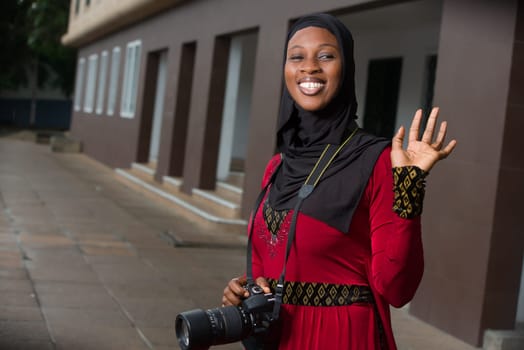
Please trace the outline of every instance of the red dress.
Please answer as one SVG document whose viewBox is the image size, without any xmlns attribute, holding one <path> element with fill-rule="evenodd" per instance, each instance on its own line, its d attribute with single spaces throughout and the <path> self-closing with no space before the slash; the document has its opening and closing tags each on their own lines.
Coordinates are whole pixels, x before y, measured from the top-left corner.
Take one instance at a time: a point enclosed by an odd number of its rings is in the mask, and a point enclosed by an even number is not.
<svg viewBox="0 0 524 350">
<path fill-rule="evenodd" d="M 350 226 L 349 233 L 345 234 L 330 226 L 309 216 L 298 214 L 295 239 L 287 262 L 286 281 L 365 285 L 371 287 L 376 304 L 361 303 L 344 306 L 303 306 L 284 304 L 281 309 L 281 333 L 279 350 L 309 349 L 314 350 L 339 349 L 362 350 L 380 349 L 378 316 L 381 320 L 387 350 L 396 349 L 391 328 L 389 305 L 400 307 L 411 300 L 422 277 L 423 265 L 420 218 L 402 219 L 393 212 L 393 181 L 390 157 L 390 148 L 386 148 L 378 159 Z M 292 213 L 290 209 L 276 236 L 269 231 L 263 217 L 261 206 L 255 216 L 253 235 L 253 276 L 277 279 L 282 271 L 287 236 Z M 280 156 L 276 155 L 268 164 L 263 179 L 264 187 L 280 160 Z"/>
</svg>

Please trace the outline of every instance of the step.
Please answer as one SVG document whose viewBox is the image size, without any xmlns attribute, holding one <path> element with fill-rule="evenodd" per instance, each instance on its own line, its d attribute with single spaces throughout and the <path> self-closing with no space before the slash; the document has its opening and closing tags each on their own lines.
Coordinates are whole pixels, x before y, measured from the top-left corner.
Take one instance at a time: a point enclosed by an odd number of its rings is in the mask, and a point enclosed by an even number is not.
<svg viewBox="0 0 524 350">
<path fill-rule="evenodd" d="M 191 201 L 194 201 L 195 206 L 204 207 L 213 207 L 217 214 L 229 218 L 240 218 L 240 211 L 241 195 L 236 191 L 229 188 L 219 190 L 219 189 L 212 191 L 208 190 L 194 189 L 192 191 Z M 162 187 L 169 192 L 175 195 L 183 196 L 187 194 L 181 192 L 182 179 L 168 176 L 164 176 Z"/>
<path fill-rule="evenodd" d="M 172 189 L 153 180 L 148 180 L 146 175 L 135 169 L 114 169 L 118 178 L 125 180 L 125 182 L 144 193 L 152 195 L 174 205 L 178 208 L 182 209 L 186 212 L 211 223 L 238 226 L 243 229 L 247 224 L 246 220 L 223 214 L 220 208 L 209 204 L 202 200 L 197 200 L 192 196 L 182 193 L 176 189 Z"/>
<path fill-rule="evenodd" d="M 240 216 L 240 200 L 231 196 L 228 199 L 224 196 L 220 195 L 215 191 L 196 189 L 192 189 L 192 196 L 197 204 L 201 204 L 206 207 L 211 206 L 216 207 L 219 213 L 226 217 L 232 218 L 236 218 Z"/>
<path fill-rule="evenodd" d="M 133 162 L 131 165 L 131 169 L 135 171 L 136 172 L 141 172 L 147 178 L 149 178 L 153 180 L 156 172 L 156 166 L 153 165 L 149 163 L 139 163 Z"/>
<path fill-rule="evenodd" d="M 243 188 L 244 184 L 244 173 L 242 172 L 235 171 L 231 171 L 228 176 L 223 182 L 239 188 Z"/>
<path fill-rule="evenodd" d="M 228 195 L 239 197 L 240 199 L 243 193 L 243 189 L 242 188 L 223 181 L 217 181 L 216 186 L 216 190 L 219 195 L 229 196 Z"/>
<path fill-rule="evenodd" d="M 163 183 L 164 187 L 165 187 L 173 191 L 179 193 L 182 185 L 182 179 L 177 177 L 165 176 L 164 175 L 162 179 Z"/>
<path fill-rule="evenodd" d="M 524 349 L 524 329 L 502 330 L 495 330 L 489 329 L 484 332 L 483 349 L 486 350 L 517 350 Z"/>
</svg>

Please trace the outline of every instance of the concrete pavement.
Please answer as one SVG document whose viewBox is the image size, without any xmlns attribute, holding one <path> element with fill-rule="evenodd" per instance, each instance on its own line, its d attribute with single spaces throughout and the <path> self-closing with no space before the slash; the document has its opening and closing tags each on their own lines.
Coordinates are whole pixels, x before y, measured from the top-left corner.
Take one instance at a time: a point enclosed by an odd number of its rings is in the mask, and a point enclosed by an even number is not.
<svg viewBox="0 0 524 350">
<path fill-rule="evenodd" d="M 178 349 L 173 327 L 176 314 L 196 307 L 207 308 L 215 307 L 220 303 L 221 291 L 230 278 L 244 272 L 244 238 L 191 221 L 163 203 L 133 190 L 116 180 L 113 171 L 82 154 L 52 153 L 48 146 L 3 137 L 0 141 L 0 349 L 69 349 L 74 350 L 127 349 Z M 393 310 L 394 328 L 400 350 L 422 349 L 427 350 L 470 350 L 474 348 L 412 317 L 404 310 Z M 173 247 L 172 236 L 187 242 L 186 247 Z M 224 349 L 242 349 L 237 343 L 216 348 Z"/>
</svg>

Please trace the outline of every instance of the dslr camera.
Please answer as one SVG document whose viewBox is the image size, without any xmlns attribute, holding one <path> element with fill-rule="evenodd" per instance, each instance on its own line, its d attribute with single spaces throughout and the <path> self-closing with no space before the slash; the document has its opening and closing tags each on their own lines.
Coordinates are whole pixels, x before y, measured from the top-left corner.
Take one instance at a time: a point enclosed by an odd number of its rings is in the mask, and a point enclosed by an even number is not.
<svg viewBox="0 0 524 350">
<path fill-rule="evenodd" d="M 250 295 L 238 306 L 232 306 L 220 307 L 206 310 L 196 309 L 183 312 L 177 315 L 175 325 L 175 329 L 179 344 L 182 350 L 202 350 L 209 349 L 210 346 L 230 343 L 243 340 L 250 336 L 255 336 L 262 335 L 267 331 L 274 320 L 272 315 L 275 296 L 272 293 L 264 294 L 263 289 L 257 285 L 249 285 L 245 287 L 248 291 Z"/>
</svg>

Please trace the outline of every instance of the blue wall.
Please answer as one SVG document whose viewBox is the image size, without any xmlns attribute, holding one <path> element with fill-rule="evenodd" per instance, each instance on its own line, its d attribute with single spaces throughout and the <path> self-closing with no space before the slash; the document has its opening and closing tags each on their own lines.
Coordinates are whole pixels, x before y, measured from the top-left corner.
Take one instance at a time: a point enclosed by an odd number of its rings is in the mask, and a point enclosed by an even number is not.
<svg viewBox="0 0 524 350">
<path fill-rule="evenodd" d="M 67 130 L 70 126 L 72 107 L 72 100 L 37 100 L 36 107 L 36 118 L 34 128 L 46 128 Z M 12 99 L 0 98 L 0 124 L 21 127 L 31 127 L 29 123 L 30 107 L 31 102 L 30 99 Z"/>
</svg>

